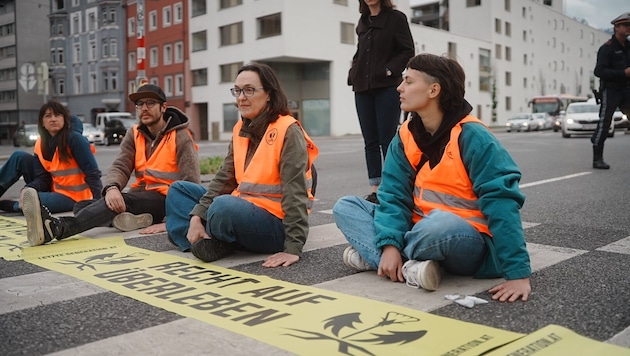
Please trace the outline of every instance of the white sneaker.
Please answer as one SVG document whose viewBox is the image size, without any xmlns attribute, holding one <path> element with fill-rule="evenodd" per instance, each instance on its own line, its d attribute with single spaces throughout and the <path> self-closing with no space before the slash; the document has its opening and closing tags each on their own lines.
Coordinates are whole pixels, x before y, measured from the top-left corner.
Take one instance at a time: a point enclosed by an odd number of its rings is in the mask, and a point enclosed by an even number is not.
<svg viewBox="0 0 630 356">
<path fill-rule="evenodd" d="M 364 271 L 373 270 L 373 269 L 359 254 L 354 247 L 348 246 L 343 253 L 343 261 L 346 266 L 352 269 L 360 272 Z"/>
<path fill-rule="evenodd" d="M 112 225 L 119 230 L 126 232 L 148 227 L 153 224 L 153 218 L 150 213 L 146 213 L 135 215 L 126 211 L 115 216 L 112 221 Z"/>
<path fill-rule="evenodd" d="M 441 273 L 439 263 L 431 260 L 424 261 L 408 260 L 403 266 L 403 275 L 406 281 L 407 286 L 414 288 L 422 288 L 429 291 L 433 291 L 438 289 L 441 278 Z"/>
</svg>

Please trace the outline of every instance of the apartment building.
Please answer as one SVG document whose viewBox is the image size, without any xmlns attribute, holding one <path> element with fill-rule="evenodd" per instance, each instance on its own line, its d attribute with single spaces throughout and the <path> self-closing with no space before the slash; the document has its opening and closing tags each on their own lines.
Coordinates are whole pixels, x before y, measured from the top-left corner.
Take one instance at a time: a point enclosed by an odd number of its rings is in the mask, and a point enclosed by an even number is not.
<svg viewBox="0 0 630 356">
<path fill-rule="evenodd" d="M 9 0 L 0 2 L 0 142 L 4 144 L 9 143 L 13 134 L 19 125 L 23 123 L 37 123 L 39 108 L 46 99 L 45 84 L 44 79 L 47 79 L 47 66 L 49 55 L 47 40 L 49 29 L 46 19 L 49 9 L 49 0 L 38 0 L 22 1 Z"/>
<path fill-rule="evenodd" d="M 138 39 L 141 25 L 144 41 L 145 61 L 144 65 L 146 79 L 151 83 L 161 87 L 168 99 L 168 105 L 174 106 L 187 113 L 191 118 L 190 127 L 196 139 L 207 140 L 209 131 L 207 126 L 199 126 L 200 123 L 207 124 L 208 120 L 197 120 L 198 113 L 192 110 L 190 103 L 190 71 L 188 67 L 189 48 L 188 43 L 189 36 L 188 29 L 188 0 L 164 0 L 158 1 L 144 0 L 144 13 L 138 11 L 138 0 L 126 1 L 126 63 L 127 93 L 135 92 L 138 84 L 138 67 L 139 63 L 138 48 L 143 46 Z M 130 112 L 135 112 L 134 104 L 126 100 L 125 109 Z M 144 19 L 142 24 L 138 19 L 139 15 Z"/>
<path fill-rule="evenodd" d="M 71 112 L 87 122 L 91 122 L 98 112 L 126 110 L 124 101 L 127 89 L 125 83 L 126 58 L 124 54 L 124 15 L 123 2 L 119 0 L 50 0 L 49 27 L 50 89 L 52 97 L 66 104 Z"/>
<path fill-rule="evenodd" d="M 263 1 L 245 0 L 190 0 L 190 68 L 192 75 L 192 106 L 201 121 L 206 120 L 212 136 L 227 140 L 238 117 L 233 98 L 229 92 L 238 69 L 242 64 L 252 61 L 264 62 L 276 70 L 289 99 L 292 111 L 312 136 L 356 134 L 360 132 L 354 105 L 354 96 L 346 81 L 351 59 L 356 49 L 356 36 L 354 31 L 359 15 L 357 2 L 345 0 L 267 0 Z M 436 28 L 414 23 L 410 25 L 418 53 L 425 52 L 457 58 L 467 73 L 466 97 L 473 106 L 473 114 L 489 125 L 501 125 L 514 113 L 529 110 L 528 101 L 535 95 L 556 93 L 589 94 L 595 82 L 593 71 L 597 49 L 610 35 L 564 16 L 562 0 L 501 0 L 429 1 L 437 13 L 432 15 Z M 408 0 L 393 1 L 411 19 L 415 16 Z"/>
</svg>

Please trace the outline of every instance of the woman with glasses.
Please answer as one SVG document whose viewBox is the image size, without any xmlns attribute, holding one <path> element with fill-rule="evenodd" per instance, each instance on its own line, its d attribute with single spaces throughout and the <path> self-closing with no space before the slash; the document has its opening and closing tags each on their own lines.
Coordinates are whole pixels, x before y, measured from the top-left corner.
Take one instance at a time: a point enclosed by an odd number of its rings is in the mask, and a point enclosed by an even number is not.
<svg viewBox="0 0 630 356">
<path fill-rule="evenodd" d="M 34 154 L 21 151 L 15 151 L 0 169 L 0 196 L 23 176 L 26 186 L 35 190 L 41 199 L 49 208 L 52 213 L 71 211 L 76 202 L 86 199 L 100 198 L 101 194 L 102 184 L 100 179 L 101 175 L 92 147 L 82 134 L 83 126 L 79 119 L 71 115 L 65 107 L 57 101 L 51 100 L 40 107 L 38 122 L 39 137 L 35 143 Z M 22 212 L 23 189 L 19 201 L 9 200 L 0 200 L 0 210 L 7 212 Z"/>
<path fill-rule="evenodd" d="M 314 199 L 313 192 L 312 164 L 318 153 L 318 149 L 298 121 L 291 117 L 287 99 L 273 70 L 265 64 L 253 63 L 240 68 L 231 92 L 235 99 L 241 118 L 233 128 L 233 137 L 221 168 L 207 188 L 187 182 L 175 182 L 169 191 L 166 201 L 167 220 L 166 225 L 170 240 L 183 251 L 189 250 L 198 258 L 206 262 L 215 261 L 228 255 L 238 248 L 257 253 L 272 254 L 262 262 L 265 267 L 288 266 L 298 261 L 308 234 L 308 212 Z"/>
</svg>

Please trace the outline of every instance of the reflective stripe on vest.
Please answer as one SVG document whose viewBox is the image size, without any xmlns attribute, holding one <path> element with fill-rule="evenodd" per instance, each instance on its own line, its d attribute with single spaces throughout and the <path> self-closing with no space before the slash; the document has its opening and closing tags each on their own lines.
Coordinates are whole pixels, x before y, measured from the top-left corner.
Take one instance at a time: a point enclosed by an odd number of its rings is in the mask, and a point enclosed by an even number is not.
<svg viewBox="0 0 630 356">
<path fill-rule="evenodd" d="M 133 125 L 133 132 L 136 152 L 135 157 L 135 172 L 136 182 L 130 185 L 133 188 L 144 187 L 145 190 L 154 190 L 166 195 L 171 184 L 180 178 L 177 162 L 177 147 L 176 138 L 177 134 L 176 130 L 172 130 L 164 134 L 148 161 L 146 157 L 146 141 L 145 136 L 138 131 L 138 125 Z"/>
<path fill-rule="evenodd" d="M 231 194 L 238 196 L 268 211 L 280 219 L 284 218 L 284 212 L 281 205 L 282 195 L 282 188 L 280 174 L 280 158 L 287 130 L 290 125 L 297 122 L 301 129 L 307 144 L 308 159 L 307 170 L 305 174 L 308 194 L 307 208 L 310 212 L 314 198 L 311 190 L 313 182 L 311 166 L 318 153 L 318 149 L 297 120 L 290 116 L 280 116 L 275 122 L 270 123 L 246 170 L 245 165 L 249 143 L 249 139 L 238 135 L 242 126 L 242 120 L 239 120 L 233 129 L 233 141 L 235 176 L 238 186 Z"/>
<path fill-rule="evenodd" d="M 86 200 L 92 199 L 93 197 L 90 187 L 85 181 L 85 175 L 70 152 L 70 157 L 69 162 L 62 162 L 59 157 L 58 147 L 56 150 L 51 161 L 47 161 L 42 157 L 41 138 L 36 141 L 34 152 L 37 156 L 44 169 L 50 173 L 52 178 L 52 191 L 63 195 L 75 201 Z"/>
<path fill-rule="evenodd" d="M 417 167 L 422 156 L 422 152 L 418 147 L 408 127 L 409 120 L 405 121 L 398 132 L 405 151 L 406 158 L 412 166 L 419 169 L 416 176 L 414 190 L 414 204 L 412 220 L 415 224 L 434 209 L 438 209 L 456 214 L 466 220 L 480 232 L 490 235 L 487 221 L 479 209 L 476 196 L 460 155 L 459 139 L 462 129 L 462 124 L 469 122 L 483 123 L 474 117 L 469 115 L 463 119 L 451 129 L 449 141 L 446 146 L 441 160 L 435 167 L 431 168 L 427 161 L 422 167 Z"/>
</svg>

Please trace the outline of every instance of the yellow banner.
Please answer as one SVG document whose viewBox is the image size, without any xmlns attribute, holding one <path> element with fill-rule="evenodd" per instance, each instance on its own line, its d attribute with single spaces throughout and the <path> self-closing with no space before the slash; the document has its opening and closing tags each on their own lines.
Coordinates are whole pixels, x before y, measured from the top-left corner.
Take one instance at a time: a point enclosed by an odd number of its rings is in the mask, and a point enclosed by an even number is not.
<svg viewBox="0 0 630 356">
<path fill-rule="evenodd" d="M 569 355 L 595 355 L 618 356 L 626 356 L 630 355 L 630 349 L 610 344 L 604 343 L 584 337 L 566 328 L 556 325 L 549 325 L 541 329 L 520 339 L 487 354 L 485 356 L 546 356 Z"/>
<path fill-rule="evenodd" d="M 127 246 L 122 238 L 105 238 L 96 240 L 83 239 L 24 249 L 23 256 L 26 261 L 54 271 L 58 271 L 143 302 L 192 318 L 206 322 L 298 354 L 307 355 L 339 354 L 370 355 L 390 353 L 394 347 L 397 354 L 418 355 L 419 350 L 430 355 L 448 354 L 458 349 L 458 355 L 477 355 L 517 339 L 521 334 L 455 320 L 407 308 L 306 286 L 289 283 L 262 276 L 252 275 L 172 255 Z"/>
</svg>

